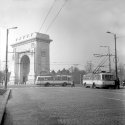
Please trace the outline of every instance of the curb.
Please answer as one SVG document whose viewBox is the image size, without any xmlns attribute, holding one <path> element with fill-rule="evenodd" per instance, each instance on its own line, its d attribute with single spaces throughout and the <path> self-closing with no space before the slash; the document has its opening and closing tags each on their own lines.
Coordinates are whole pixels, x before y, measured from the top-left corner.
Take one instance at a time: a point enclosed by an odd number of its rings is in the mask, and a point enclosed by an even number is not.
<svg viewBox="0 0 125 125">
<path fill-rule="evenodd" d="M 8 89 L 6 93 L 3 95 L 2 104 L 1 106 L 0 104 L 0 125 L 1 125 L 4 114 L 6 107 L 7 102 L 9 98 L 10 92 L 11 94 L 11 89 Z"/>
</svg>

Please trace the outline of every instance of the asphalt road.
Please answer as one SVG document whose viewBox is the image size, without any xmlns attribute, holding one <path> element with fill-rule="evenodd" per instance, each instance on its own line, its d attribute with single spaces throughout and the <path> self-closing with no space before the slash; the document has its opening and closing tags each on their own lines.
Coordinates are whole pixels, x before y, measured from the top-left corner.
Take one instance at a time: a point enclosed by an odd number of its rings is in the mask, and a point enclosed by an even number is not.
<svg viewBox="0 0 125 125">
<path fill-rule="evenodd" d="M 108 89 L 95 89 L 79 87 L 29 87 L 25 88 L 13 88 L 12 91 L 11 99 L 8 101 L 4 125 L 125 125 L 125 89 L 114 90 Z"/>
</svg>

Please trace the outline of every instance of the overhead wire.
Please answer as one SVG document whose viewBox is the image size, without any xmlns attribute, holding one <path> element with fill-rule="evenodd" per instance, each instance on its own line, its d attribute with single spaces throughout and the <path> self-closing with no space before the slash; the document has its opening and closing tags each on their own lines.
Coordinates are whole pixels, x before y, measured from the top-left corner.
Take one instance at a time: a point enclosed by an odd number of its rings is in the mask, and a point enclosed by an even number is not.
<svg viewBox="0 0 125 125">
<path fill-rule="evenodd" d="M 98 70 L 96 69 L 100 68 L 100 65 L 101 67 L 104 63 L 106 59 L 106 57 L 104 58 L 103 59 L 98 65 L 95 70 Z"/>
<path fill-rule="evenodd" d="M 58 12 L 53 19 L 47 28 L 46 31 L 47 32 L 55 21 L 56 19 L 59 15 L 65 5 L 68 0 L 65 0 L 65 1 L 61 7 Z"/>
<path fill-rule="evenodd" d="M 65 65 L 69 66 L 73 66 L 84 65 L 80 63 L 74 64 L 76 63 L 72 63 L 62 62 L 63 63 L 59 62 L 52 62 L 48 64 L 53 65 L 63 65 L 61 66 Z M 14 63 L 17 64 L 24 64 L 22 63 Z M 29 63 L 25 62 L 25 64 L 29 64 Z M 30 63 L 32 65 L 34 65 L 34 63 Z M 43 63 L 41 64 L 45 64 L 47 63 Z M 3 63 L 5 62 L 4 60 Z M 10 62 L 12 61 L 7 61 Z M 40 63 L 35 63 L 38 64 Z"/>
<path fill-rule="evenodd" d="M 99 66 L 97 72 L 103 65 L 104 67 L 104 65 L 108 59 L 109 58 L 105 58 L 103 62 L 101 62 L 103 63 L 99 65 L 101 66 Z"/>
<path fill-rule="evenodd" d="M 103 64 L 109 59 L 106 57 L 104 58 L 103 59 L 96 68 L 95 68 L 93 72 L 95 73 L 99 70 L 102 65 L 103 67 Z"/>
<path fill-rule="evenodd" d="M 43 27 L 43 26 L 45 23 L 49 15 L 54 7 L 55 4 L 57 0 L 54 0 L 54 1 L 51 6 L 44 20 L 43 21 L 43 22 L 39 30 L 39 33 Z"/>
</svg>

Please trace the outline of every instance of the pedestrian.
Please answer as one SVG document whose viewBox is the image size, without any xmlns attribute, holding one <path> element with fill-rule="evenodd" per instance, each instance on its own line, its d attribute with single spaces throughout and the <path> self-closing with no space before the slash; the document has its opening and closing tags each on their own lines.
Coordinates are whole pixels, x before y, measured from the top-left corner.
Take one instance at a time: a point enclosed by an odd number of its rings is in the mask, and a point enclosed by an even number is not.
<svg viewBox="0 0 125 125">
<path fill-rule="evenodd" d="M 118 89 L 120 88 L 120 82 L 118 77 L 115 81 L 115 88 Z"/>
<path fill-rule="evenodd" d="M 118 77 L 117 82 L 117 88 L 120 89 L 120 81 Z"/>
<path fill-rule="evenodd" d="M 74 79 L 71 86 L 71 87 L 75 87 Z"/>
<path fill-rule="evenodd" d="M 23 84 L 26 84 L 26 78 L 27 77 L 23 76 Z"/>
</svg>

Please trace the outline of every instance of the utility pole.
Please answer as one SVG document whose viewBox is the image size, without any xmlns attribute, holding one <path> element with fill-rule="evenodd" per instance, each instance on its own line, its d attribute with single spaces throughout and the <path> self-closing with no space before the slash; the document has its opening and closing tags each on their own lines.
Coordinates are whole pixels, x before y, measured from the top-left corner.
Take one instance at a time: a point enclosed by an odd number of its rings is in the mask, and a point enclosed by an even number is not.
<svg viewBox="0 0 125 125">
<path fill-rule="evenodd" d="M 108 45 L 108 49 L 109 61 L 109 72 L 111 72 L 111 59 L 110 56 L 111 58 L 110 51 L 110 47 Z"/>
<path fill-rule="evenodd" d="M 8 77 L 8 36 L 9 30 L 7 29 L 6 44 L 6 58 L 5 71 L 5 89 L 7 89 L 7 85 Z"/>
<path fill-rule="evenodd" d="M 115 46 L 115 63 L 116 75 L 116 79 L 118 79 L 118 75 L 117 62 L 117 55 L 116 42 L 116 34 L 114 34 Z"/>
<path fill-rule="evenodd" d="M 6 36 L 7 34 L 6 39 L 6 57 L 5 70 L 5 89 L 7 89 L 8 75 L 8 38 L 9 30 L 12 29 L 16 29 L 18 27 L 11 27 L 13 28 L 9 28 L 8 27 L 7 32 Z"/>
<path fill-rule="evenodd" d="M 117 47 L 116 42 L 116 34 L 108 31 L 107 33 L 113 34 L 115 43 L 115 68 L 116 78 L 115 82 L 116 86 L 116 88 L 120 88 L 120 84 L 118 75 L 117 62 L 117 50 L 116 45 Z"/>
<path fill-rule="evenodd" d="M 118 75 L 117 62 L 117 50 L 116 45 L 117 47 L 116 42 L 116 34 L 108 31 L 107 33 L 112 34 L 113 34 L 115 43 L 115 68 L 116 76 L 116 80 L 118 80 Z"/>
</svg>

